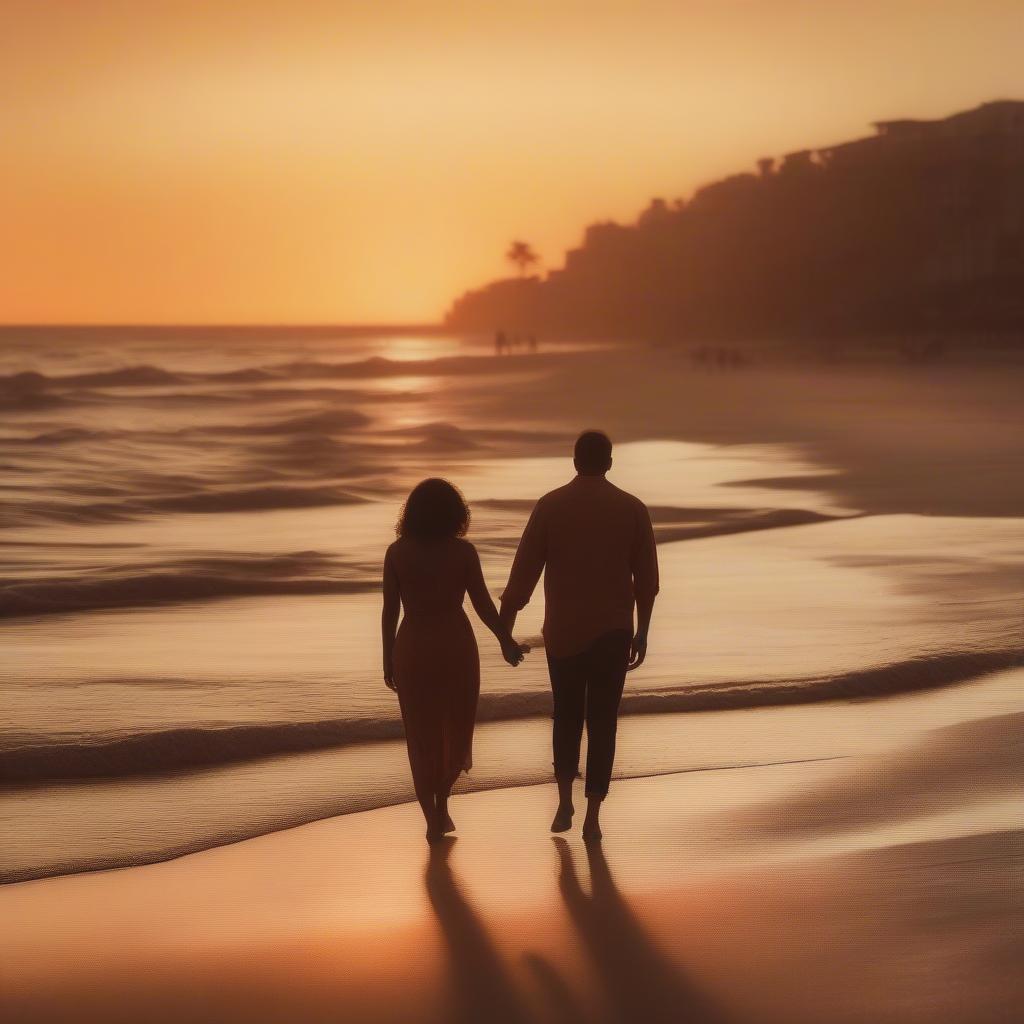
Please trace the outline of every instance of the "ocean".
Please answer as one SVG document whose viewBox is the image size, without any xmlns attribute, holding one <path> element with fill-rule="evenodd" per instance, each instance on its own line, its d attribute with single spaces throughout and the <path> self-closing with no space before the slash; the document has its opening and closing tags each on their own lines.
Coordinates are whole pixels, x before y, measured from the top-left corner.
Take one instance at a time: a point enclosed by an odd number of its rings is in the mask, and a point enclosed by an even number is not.
<svg viewBox="0 0 1024 1024">
<path fill-rule="evenodd" d="M 0 877 L 10 879 L 149 861 L 318 818 L 411 799 L 397 700 L 380 678 L 380 564 L 408 489 L 425 476 L 447 476 L 466 493 L 489 588 L 498 596 L 533 500 L 570 478 L 572 438 L 613 411 L 597 402 L 535 400 L 542 390 L 663 356 L 640 346 L 549 342 L 497 356 L 488 337 L 392 331 L 207 332 L 195 330 L 4 334 L 0 343 L 0 818 L 5 822 Z M 643 396 L 631 396 L 630 428 L 617 446 L 611 478 L 652 507 L 663 578 L 647 663 L 628 679 L 618 777 L 706 767 L 709 751 L 687 748 L 684 723 L 691 713 L 869 698 L 953 685 L 1021 664 L 1021 530 L 1015 517 L 865 513 L 828 482 L 842 471 L 805 444 L 756 438 L 725 444 L 689 437 L 664 407 L 649 430 Z M 545 726 L 549 706 L 539 595 L 520 618 L 520 636 L 535 649 L 520 669 L 505 667 L 493 639 L 478 632 L 484 674 L 474 771 L 461 788 L 520 785 L 548 778 Z M 727 742 L 715 756 L 726 765 L 757 754 Z M 793 755 L 834 756 L 809 733 Z M 668 368 L 691 385 L 699 371 L 680 359 Z"/>
</svg>

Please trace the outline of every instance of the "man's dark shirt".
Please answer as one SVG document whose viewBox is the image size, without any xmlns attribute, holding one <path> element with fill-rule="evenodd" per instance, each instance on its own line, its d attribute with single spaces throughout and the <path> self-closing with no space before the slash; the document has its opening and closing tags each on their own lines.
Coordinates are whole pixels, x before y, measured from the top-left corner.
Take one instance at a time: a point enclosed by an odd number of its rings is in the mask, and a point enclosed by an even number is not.
<svg viewBox="0 0 1024 1024">
<path fill-rule="evenodd" d="M 620 489 L 601 476 L 579 475 L 566 485 L 543 496 L 536 505 L 522 537 L 502 599 L 504 604 L 518 612 L 528 603 L 541 574 L 545 573 L 545 615 L 543 631 L 547 652 L 555 658 L 583 652 L 599 637 L 614 630 L 633 630 L 634 600 L 653 600 L 659 589 L 658 563 L 653 529 L 647 508 L 639 499 Z"/>
</svg>

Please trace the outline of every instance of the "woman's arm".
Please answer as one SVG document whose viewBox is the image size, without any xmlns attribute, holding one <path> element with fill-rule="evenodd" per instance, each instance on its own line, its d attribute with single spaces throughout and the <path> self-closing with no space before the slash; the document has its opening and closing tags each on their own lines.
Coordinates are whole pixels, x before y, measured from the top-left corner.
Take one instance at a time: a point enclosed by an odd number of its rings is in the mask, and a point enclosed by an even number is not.
<svg viewBox="0 0 1024 1024">
<path fill-rule="evenodd" d="M 393 653 L 400 611 L 400 596 L 397 575 L 394 568 L 390 547 L 385 555 L 383 571 L 383 607 L 381 619 L 383 658 L 383 672 L 385 684 L 391 689 L 395 690 L 393 659 Z"/>
<path fill-rule="evenodd" d="M 473 607 L 483 623 L 497 638 L 506 661 L 513 666 L 518 665 L 529 648 L 516 643 L 507 627 L 502 621 L 486 586 L 478 553 L 472 544 L 467 543 L 469 560 L 467 588 Z"/>
</svg>

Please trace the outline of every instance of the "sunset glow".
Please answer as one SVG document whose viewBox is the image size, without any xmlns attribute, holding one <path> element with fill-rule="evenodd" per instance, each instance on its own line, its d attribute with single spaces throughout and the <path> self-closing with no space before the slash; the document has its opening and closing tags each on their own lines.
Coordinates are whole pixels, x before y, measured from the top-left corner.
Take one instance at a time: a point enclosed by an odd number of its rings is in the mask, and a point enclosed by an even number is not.
<svg viewBox="0 0 1024 1024">
<path fill-rule="evenodd" d="M 528 238 L 550 268 L 590 221 L 633 218 L 652 196 L 682 196 L 707 179 L 750 167 L 757 157 L 864 135 L 875 118 L 942 115 L 994 98 L 1024 95 L 1019 47 L 1024 21 L 1020 0 L 830 0 L 827 4 L 784 0 L 560 2 L 250 2 L 3 0 L 0 4 L 0 80 L 6 100 L 0 109 L 0 216 L 5 228 L 0 320 L 11 322 L 409 322 L 436 320 L 461 290 L 507 272 L 502 256 L 511 238 Z"/>
</svg>

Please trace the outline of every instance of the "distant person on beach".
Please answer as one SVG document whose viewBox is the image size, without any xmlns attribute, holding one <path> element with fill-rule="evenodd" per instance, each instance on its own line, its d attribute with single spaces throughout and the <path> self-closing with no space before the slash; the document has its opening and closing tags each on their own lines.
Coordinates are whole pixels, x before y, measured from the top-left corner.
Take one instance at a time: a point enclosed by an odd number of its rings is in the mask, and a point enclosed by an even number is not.
<svg viewBox="0 0 1024 1024">
<path fill-rule="evenodd" d="M 499 356 L 505 354 L 509 344 L 508 338 L 503 330 L 498 330 L 495 335 L 495 354 Z"/>
<path fill-rule="evenodd" d="M 462 605 L 467 591 L 478 616 L 497 638 L 506 662 L 517 666 L 529 648 L 517 644 L 501 620 L 485 585 L 477 550 L 465 537 L 471 514 L 460 492 L 449 481 L 428 478 L 412 489 L 397 525 L 398 539 L 389 546 L 384 559 L 382 631 L 384 681 L 398 694 L 415 791 L 426 821 L 428 842 L 456 829 L 448 810 L 448 799 L 459 774 L 472 766 L 472 743 L 480 681 L 479 657 L 473 631 Z M 398 627 L 400 607 L 404 615 Z"/>
<path fill-rule="evenodd" d="M 600 807 L 608 791 L 614 758 L 618 710 L 627 670 L 638 668 L 645 660 L 650 620 L 660 581 L 651 516 L 643 503 L 605 479 L 612 465 L 612 443 L 604 433 L 586 430 L 576 441 L 574 453 L 575 479 L 539 499 L 525 528 L 501 602 L 501 619 L 511 632 L 518 612 L 528 603 L 543 570 L 545 602 L 544 635 L 554 707 L 553 754 L 560 801 L 551 828 L 556 833 L 571 829 L 573 813 L 572 786 L 578 774 L 582 731 L 586 722 L 588 741 L 585 792 L 588 807 L 582 833 L 586 839 L 601 839 Z"/>
</svg>

